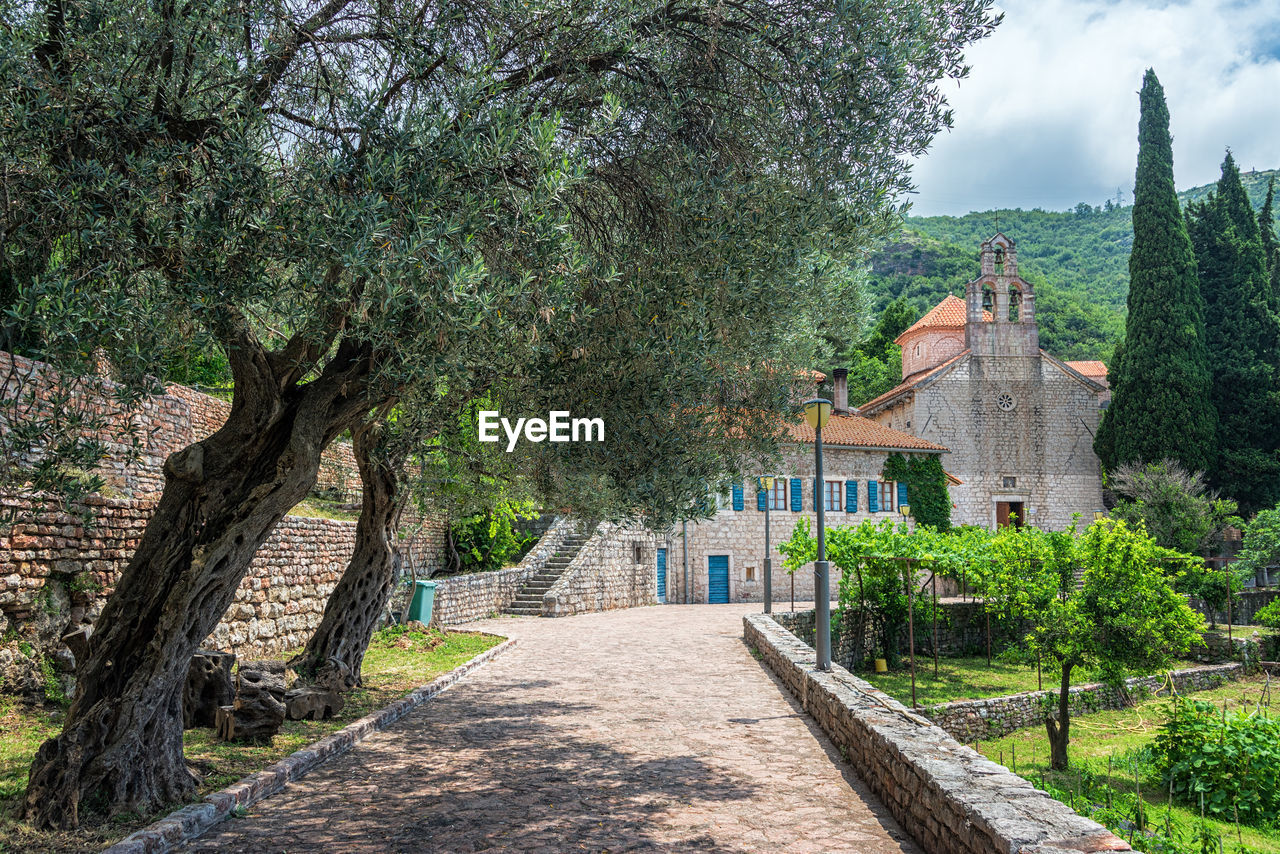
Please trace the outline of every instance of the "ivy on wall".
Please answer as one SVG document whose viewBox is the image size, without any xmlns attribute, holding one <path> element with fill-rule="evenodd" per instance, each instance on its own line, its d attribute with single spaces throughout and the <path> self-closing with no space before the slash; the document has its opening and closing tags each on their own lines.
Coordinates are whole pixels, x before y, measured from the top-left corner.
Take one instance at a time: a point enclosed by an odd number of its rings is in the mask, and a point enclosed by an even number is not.
<svg viewBox="0 0 1280 854">
<path fill-rule="evenodd" d="M 905 456 L 900 453 L 892 453 L 888 457 L 882 473 L 886 480 L 907 483 L 912 517 L 920 524 L 928 525 L 940 530 L 950 529 L 951 500 L 948 492 L 946 475 L 941 464 L 940 456 L 935 454 Z"/>
</svg>

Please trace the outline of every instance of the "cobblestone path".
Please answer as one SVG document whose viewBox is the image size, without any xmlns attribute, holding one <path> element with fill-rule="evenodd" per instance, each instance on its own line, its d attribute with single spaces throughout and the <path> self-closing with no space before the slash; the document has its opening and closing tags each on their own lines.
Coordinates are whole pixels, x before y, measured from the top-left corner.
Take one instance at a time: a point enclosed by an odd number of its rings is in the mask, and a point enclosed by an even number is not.
<svg viewBox="0 0 1280 854">
<path fill-rule="evenodd" d="M 519 645 L 389 728 L 254 807 L 246 818 L 228 820 L 182 850 L 205 852 L 479 852 L 483 851 L 592 852 L 668 851 L 745 852 L 915 852 L 919 851 L 741 641 L 741 616 L 759 605 L 651 607 L 557 619 L 506 618 L 466 626 L 519 638 Z"/>
</svg>

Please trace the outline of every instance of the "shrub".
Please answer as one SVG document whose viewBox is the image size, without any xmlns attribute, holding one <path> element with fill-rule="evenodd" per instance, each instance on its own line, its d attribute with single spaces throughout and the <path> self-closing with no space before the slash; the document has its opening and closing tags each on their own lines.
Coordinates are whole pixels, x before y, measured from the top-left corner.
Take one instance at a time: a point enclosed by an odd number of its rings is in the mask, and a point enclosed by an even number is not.
<svg viewBox="0 0 1280 854">
<path fill-rule="evenodd" d="M 1172 700 L 1169 718 L 1163 723 L 1155 741 L 1157 767 L 1170 783 L 1172 792 L 1197 808 L 1202 796 L 1205 813 L 1224 820 L 1233 820 L 1237 810 L 1240 822 L 1259 825 L 1280 813 L 1280 720 L 1240 711 L 1229 713 L 1206 702 L 1177 697 Z"/>
<path fill-rule="evenodd" d="M 1255 614 L 1254 618 L 1257 624 L 1273 628 L 1280 629 L 1280 599 L 1276 599 L 1261 609 Z"/>
</svg>

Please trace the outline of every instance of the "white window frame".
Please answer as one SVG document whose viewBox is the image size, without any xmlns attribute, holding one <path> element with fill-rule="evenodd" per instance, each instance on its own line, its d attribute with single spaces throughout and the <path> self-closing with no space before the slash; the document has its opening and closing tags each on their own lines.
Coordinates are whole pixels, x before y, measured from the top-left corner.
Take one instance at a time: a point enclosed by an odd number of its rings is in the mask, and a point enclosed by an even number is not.
<svg viewBox="0 0 1280 854">
<path fill-rule="evenodd" d="M 775 477 L 773 489 L 768 494 L 768 506 L 770 511 L 785 511 L 789 510 L 789 479 L 782 477 Z"/>
<path fill-rule="evenodd" d="M 882 481 L 878 483 L 878 496 L 879 512 L 891 513 L 896 511 L 896 482 L 890 481 Z"/>
<path fill-rule="evenodd" d="M 845 483 L 837 479 L 824 479 L 823 499 L 825 512 L 836 512 L 841 513 L 845 512 Z"/>
</svg>

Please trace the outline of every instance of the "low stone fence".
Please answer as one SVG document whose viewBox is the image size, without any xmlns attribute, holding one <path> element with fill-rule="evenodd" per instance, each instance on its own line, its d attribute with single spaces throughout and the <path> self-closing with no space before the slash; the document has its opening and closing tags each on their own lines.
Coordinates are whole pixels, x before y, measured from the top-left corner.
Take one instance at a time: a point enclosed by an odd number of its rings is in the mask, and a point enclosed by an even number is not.
<svg viewBox="0 0 1280 854">
<path fill-rule="evenodd" d="M 1056 691 L 1036 691 L 1009 696 L 959 701 L 923 708 L 922 712 L 958 740 L 965 742 L 1000 737 L 1024 728 L 1044 724 L 1044 703 L 1052 700 L 1055 719 L 1057 695 Z M 1126 679 L 1123 688 L 1097 683 L 1074 686 L 1068 692 L 1073 714 L 1123 708 L 1131 704 L 1135 697 L 1168 695 L 1170 684 L 1179 694 L 1214 688 L 1244 674 L 1242 665 L 1233 663 L 1180 670 L 1169 673 Z"/>
<path fill-rule="evenodd" d="M 437 579 L 436 597 L 432 617 L 432 626 L 443 626 L 463 623 L 485 618 L 501 611 L 513 602 L 522 585 L 532 576 L 538 573 L 549 558 L 555 554 L 568 534 L 574 530 L 574 522 L 567 518 L 557 518 L 546 530 L 532 549 L 516 566 L 492 572 L 474 573 Z"/>
<path fill-rule="evenodd" d="M 656 551 L 659 536 L 648 529 L 602 522 L 565 571 L 543 598 L 543 615 L 555 617 L 655 604 L 657 600 L 656 577 Z"/>
<path fill-rule="evenodd" d="M 945 731 L 837 665 L 829 673 L 813 670 L 813 650 L 768 616 L 753 614 L 744 617 L 744 638 L 820 726 L 861 777 L 907 831 L 930 854 L 1066 854 L 1131 850 L 1129 846 L 1101 825 L 1078 814 L 1014 774 L 952 738 Z"/>
</svg>

